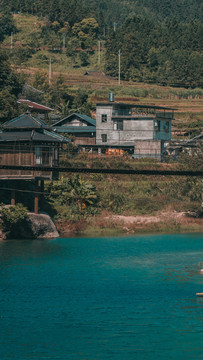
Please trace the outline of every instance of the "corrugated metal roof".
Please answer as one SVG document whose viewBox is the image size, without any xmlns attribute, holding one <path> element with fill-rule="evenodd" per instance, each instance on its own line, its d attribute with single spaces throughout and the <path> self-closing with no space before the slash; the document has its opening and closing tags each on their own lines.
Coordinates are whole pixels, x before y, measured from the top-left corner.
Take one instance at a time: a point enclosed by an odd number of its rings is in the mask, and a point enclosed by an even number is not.
<svg viewBox="0 0 203 360">
<path fill-rule="evenodd" d="M 149 105 L 136 104 L 124 103 L 120 103 L 115 101 L 113 102 L 99 102 L 95 105 L 98 106 L 108 106 L 122 108 L 135 108 L 146 109 L 163 110 L 169 110 L 173 111 L 177 109 L 163 106 Z"/>
<path fill-rule="evenodd" d="M 30 113 L 26 112 L 26 113 L 19 116 L 18 117 L 8 121 L 3 124 L 2 127 L 4 129 L 46 129 L 50 129 L 50 126 L 40 119 L 31 115 Z"/>
<path fill-rule="evenodd" d="M 31 101 L 27 99 L 20 99 L 16 102 L 19 103 L 21 103 L 26 105 L 31 109 L 33 110 L 47 112 L 55 110 L 51 108 L 35 102 Z"/>
</svg>

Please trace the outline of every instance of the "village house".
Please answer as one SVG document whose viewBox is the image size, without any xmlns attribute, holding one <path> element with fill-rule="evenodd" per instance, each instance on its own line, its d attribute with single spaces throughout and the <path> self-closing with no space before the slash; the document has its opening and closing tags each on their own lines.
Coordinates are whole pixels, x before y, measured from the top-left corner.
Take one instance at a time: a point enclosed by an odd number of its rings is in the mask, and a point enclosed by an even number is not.
<svg viewBox="0 0 203 360">
<path fill-rule="evenodd" d="M 53 124 L 53 127 L 55 131 L 59 133 L 63 133 L 69 135 L 73 140 L 75 145 L 94 145 L 96 142 L 96 120 L 89 117 L 89 116 L 77 113 L 72 113 L 72 114 L 57 122 Z"/>
<path fill-rule="evenodd" d="M 0 133 L 0 164 L 7 166 L 7 168 L 0 169 L 0 180 L 14 181 L 14 183 L 17 187 L 18 180 L 35 180 L 35 187 L 37 190 L 40 180 L 42 189 L 44 185 L 44 180 L 48 180 L 57 179 L 59 174 L 51 167 L 56 167 L 59 163 L 59 153 L 63 144 L 69 142 L 69 140 L 52 131 L 50 127 L 46 123 L 27 112 L 24 114 L 3 124 Z M 8 167 L 16 166 L 36 166 L 37 170 L 12 169 Z M 35 212 L 38 212 L 38 196 L 36 193 L 35 206 Z M 13 205 L 15 202 L 15 191 L 12 191 L 11 202 Z M 44 171 L 43 167 L 48 167 L 48 170 Z"/>
<path fill-rule="evenodd" d="M 31 101 L 27 99 L 18 99 L 17 103 L 22 104 L 27 106 L 27 110 L 41 118 L 43 117 L 43 119 L 47 121 L 48 119 L 48 114 L 54 110 L 54 109 L 51 108 L 33 101 Z"/>
<path fill-rule="evenodd" d="M 134 158 L 150 157 L 162 160 L 164 155 L 165 143 L 171 139 L 171 123 L 174 116 L 174 109 L 160 106 L 139 105 L 124 103 L 119 103 L 114 101 L 114 97 L 110 94 L 109 102 L 96 103 L 96 146 L 107 153 L 109 148 L 117 150 L 116 149 L 130 150 Z"/>
</svg>

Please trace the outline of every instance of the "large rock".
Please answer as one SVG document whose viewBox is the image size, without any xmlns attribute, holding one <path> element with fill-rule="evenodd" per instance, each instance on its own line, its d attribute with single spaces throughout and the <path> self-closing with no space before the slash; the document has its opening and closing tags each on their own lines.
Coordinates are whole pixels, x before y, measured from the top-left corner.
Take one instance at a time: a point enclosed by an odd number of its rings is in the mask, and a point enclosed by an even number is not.
<svg viewBox="0 0 203 360">
<path fill-rule="evenodd" d="M 22 238 L 30 239 L 41 238 L 47 238 L 47 239 L 59 237 L 59 234 L 56 228 L 56 227 L 50 217 L 46 214 L 42 214 L 28 213 L 28 217 L 24 223 L 19 230 L 21 239 Z"/>
</svg>

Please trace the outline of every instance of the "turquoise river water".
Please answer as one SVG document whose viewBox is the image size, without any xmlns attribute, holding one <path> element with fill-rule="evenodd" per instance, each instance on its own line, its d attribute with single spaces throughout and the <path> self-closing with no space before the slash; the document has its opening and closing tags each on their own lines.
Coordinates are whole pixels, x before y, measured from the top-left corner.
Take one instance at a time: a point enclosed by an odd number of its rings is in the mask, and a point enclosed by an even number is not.
<svg viewBox="0 0 203 360">
<path fill-rule="evenodd" d="M 15 240 L 0 242 L 0 360 L 37 360 L 41 359 L 62 360 L 115 360 L 203 359 L 203 299 L 196 296 L 196 292 L 203 292 L 203 275 L 200 271 L 203 266 L 203 234 L 175 234 L 170 235 L 148 235 L 128 237 L 102 238 L 61 238 L 54 240 L 19 241 Z"/>
</svg>

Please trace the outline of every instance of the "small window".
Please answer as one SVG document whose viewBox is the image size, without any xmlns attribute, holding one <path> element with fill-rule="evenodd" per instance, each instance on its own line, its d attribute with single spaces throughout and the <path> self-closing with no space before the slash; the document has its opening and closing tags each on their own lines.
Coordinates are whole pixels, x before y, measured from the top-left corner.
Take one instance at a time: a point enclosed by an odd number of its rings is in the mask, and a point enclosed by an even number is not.
<svg viewBox="0 0 203 360">
<path fill-rule="evenodd" d="M 42 160 L 41 149 L 40 147 L 35 147 L 35 164 L 38 165 L 42 164 Z"/>
<path fill-rule="evenodd" d="M 102 134 L 101 136 L 102 142 L 107 142 L 107 134 Z"/>
<path fill-rule="evenodd" d="M 35 147 L 35 164 L 38 165 L 49 165 L 50 163 L 49 151 L 49 147 L 37 147 L 39 146 Z"/>
<path fill-rule="evenodd" d="M 124 121 L 121 120 L 117 121 L 117 130 L 123 130 L 123 122 Z"/>
<path fill-rule="evenodd" d="M 49 165 L 50 163 L 49 151 L 49 147 L 43 147 L 42 150 L 42 164 L 45 165 Z"/>
<path fill-rule="evenodd" d="M 164 129 L 165 129 L 165 132 L 169 132 L 169 121 L 166 121 Z"/>
<path fill-rule="evenodd" d="M 114 123 L 114 130 L 123 130 L 123 120 L 115 120 Z"/>
<path fill-rule="evenodd" d="M 158 132 L 160 132 L 160 120 L 156 120 L 155 123 L 155 130 Z"/>
<path fill-rule="evenodd" d="M 101 117 L 101 121 L 104 123 L 108 122 L 107 121 L 107 114 L 102 114 Z"/>
</svg>

